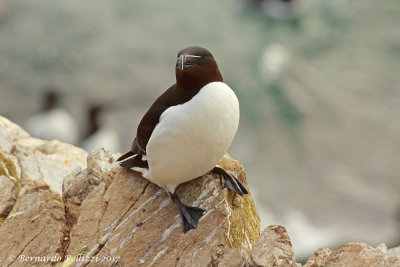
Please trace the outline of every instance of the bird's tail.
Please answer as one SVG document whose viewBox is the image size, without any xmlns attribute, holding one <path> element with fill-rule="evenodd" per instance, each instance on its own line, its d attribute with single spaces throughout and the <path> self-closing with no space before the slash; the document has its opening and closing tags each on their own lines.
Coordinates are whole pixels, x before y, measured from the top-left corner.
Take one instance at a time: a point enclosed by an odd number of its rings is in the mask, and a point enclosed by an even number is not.
<svg viewBox="0 0 400 267">
<path fill-rule="evenodd" d="M 134 154 L 131 150 L 120 157 L 117 161 L 118 161 L 120 166 L 127 168 L 143 168 L 148 169 L 148 163 L 145 156 L 144 155 L 136 154 Z"/>
<path fill-rule="evenodd" d="M 118 162 L 122 161 L 134 155 L 135 154 L 131 151 L 129 151 L 125 153 L 117 159 Z"/>
</svg>

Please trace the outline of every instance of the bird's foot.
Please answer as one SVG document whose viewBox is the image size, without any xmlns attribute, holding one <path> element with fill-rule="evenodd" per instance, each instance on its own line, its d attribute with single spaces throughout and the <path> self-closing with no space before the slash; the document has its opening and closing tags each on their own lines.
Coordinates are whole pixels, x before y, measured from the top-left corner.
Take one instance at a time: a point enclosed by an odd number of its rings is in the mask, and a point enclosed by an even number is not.
<svg viewBox="0 0 400 267">
<path fill-rule="evenodd" d="M 235 192 L 240 195 L 248 194 L 247 190 L 241 182 L 234 176 L 222 168 L 220 167 L 214 167 L 211 172 L 218 174 L 221 176 L 222 187 L 230 190 Z"/>
<path fill-rule="evenodd" d="M 196 207 L 187 206 L 181 203 L 181 202 L 178 196 L 174 193 L 175 194 L 170 194 L 168 193 L 171 199 L 178 207 L 182 223 L 182 229 L 184 233 L 192 229 L 195 229 L 204 211 L 203 209 Z"/>
</svg>

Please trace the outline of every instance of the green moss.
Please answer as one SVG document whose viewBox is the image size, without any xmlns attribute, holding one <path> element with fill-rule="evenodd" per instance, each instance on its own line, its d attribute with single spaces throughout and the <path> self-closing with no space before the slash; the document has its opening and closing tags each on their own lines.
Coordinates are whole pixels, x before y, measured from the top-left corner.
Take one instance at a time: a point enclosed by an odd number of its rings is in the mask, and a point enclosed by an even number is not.
<svg viewBox="0 0 400 267">
<path fill-rule="evenodd" d="M 227 190 L 227 196 L 230 212 L 229 217 L 230 227 L 229 225 L 228 239 L 232 247 L 241 250 L 251 249 L 258 239 L 260 235 L 260 218 L 256 209 L 250 192 L 243 196 L 239 196 L 235 193 Z M 229 156 L 219 164 L 224 168 L 238 174 L 238 179 L 243 183 L 246 188 L 248 188 L 246 177 L 240 162 L 232 159 Z"/>
<path fill-rule="evenodd" d="M 20 184 L 18 180 L 16 167 L 13 162 L 2 154 L 0 152 L 0 175 L 3 175 L 9 178 L 15 185 L 18 190 L 19 190 L 20 186 Z"/>
<path fill-rule="evenodd" d="M 16 198 L 18 197 L 19 191 L 21 187 L 17 174 L 16 166 L 14 164 L 10 159 L 6 157 L 1 153 L 0 154 L 0 175 L 2 175 L 10 179 L 14 184 L 16 192 Z M 11 211 L 6 214 L 2 214 L 0 218 L 0 222 L 4 222 Z"/>
<path fill-rule="evenodd" d="M 251 249 L 258 239 L 260 235 L 260 219 L 258 213 L 256 209 L 250 193 L 244 196 L 239 196 L 232 192 L 228 192 L 228 202 L 230 206 L 231 210 L 230 219 L 231 224 L 230 226 L 230 230 L 228 234 L 228 238 L 232 246 L 233 247 L 241 250 L 244 249 Z M 247 187 L 245 176 L 243 171 L 239 177 L 239 180 Z"/>
</svg>

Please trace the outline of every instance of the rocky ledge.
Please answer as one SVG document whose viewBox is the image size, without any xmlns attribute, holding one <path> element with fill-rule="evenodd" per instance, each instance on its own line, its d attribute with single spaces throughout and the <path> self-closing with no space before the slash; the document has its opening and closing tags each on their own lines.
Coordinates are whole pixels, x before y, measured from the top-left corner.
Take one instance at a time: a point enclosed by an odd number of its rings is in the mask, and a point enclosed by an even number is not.
<svg viewBox="0 0 400 267">
<path fill-rule="evenodd" d="M 218 175 L 207 174 L 177 188 L 177 192 L 184 203 L 203 208 L 205 212 L 196 229 L 184 234 L 181 229 L 178 211 L 162 189 L 142 178 L 138 173 L 120 167 L 115 163 L 118 155 L 100 149 L 89 154 L 78 148 L 55 141 L 44 141 L 33 138 L 19 127 L 0 116 L 0 261 L 7 266 L 255 266 L 302 266 L 295 259 L 290 239 L 284 227 L 276 225 L 269 226 L 260 234 L 260 220 L 250 194 L 242 197 L 222 189 Z M 387 249 L 384 243 L 375 248 L 363 243 L 349 243 L 335 251 L 325 248 L 319 249 L 308 260 L 305 266 L 400 266 L 400 248 Z M 241 163 L 225 155 L 220 165 L 235 175 L 247 187 L 246 178 Z"/>
</svg>

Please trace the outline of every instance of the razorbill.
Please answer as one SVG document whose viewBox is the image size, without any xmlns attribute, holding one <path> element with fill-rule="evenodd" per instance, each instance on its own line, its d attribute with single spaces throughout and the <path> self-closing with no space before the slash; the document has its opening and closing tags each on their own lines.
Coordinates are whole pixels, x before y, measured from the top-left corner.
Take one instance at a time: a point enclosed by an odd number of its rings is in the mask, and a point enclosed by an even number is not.
<svg viewBox="0 0 400 267">
<path fill-rule="evenodd" d="M 225 84 L 217 65 L 211 53 L 207 50 L 198 46 L 184 48 L 178 53 L 175 70 L 177 82 L 164 92 L 153 104 L 141 120 L 130 151 L 121 156 L 118 160 L 121 166 L 141 172 L 143 177 L 165 189 L 170 198 L 178 207 L 182 221 L 183 233 L 195 228 L 204 211 L 200 208 L 183 205 L 174 191 L 178 185 L 194 179 L 203 175 L 210 171 L 221 176 L 223 186 L 241 195 L 246 194 L 247 190 L 238 179 L 217 165 L 229 147 L 236 133 L 239 122 L 239 103 L 235 94 L 229 86 Z"/>
<path fill-rule="evenodd" d="M 65 110 L 59 107 L 59 105 L 61 94 L 57 88 L 51 87 L 46 89 L 44 96 L 44 101 L 42 110 L 30 118 L 25 125 L 25 128 L 32 136 L 46 140 L 51 140 L 56 139 L 71 144 L 77 144 L 79 137 L 79 132 L 77 124 L 71 115 Z"/>
<path fill-rule="evenodd" d="M 80 146 L 88 152 L 90 152 L 95 149 L 102 147 L 108 150 L 115 151 L 119 151 L 120 143 L 118 135 L 113 129 L 102 124 L 101 118 L 101 114 L 106 108 L 105 104 L 90 104 L 88 110 L 88 128 L 87 132 L 83 137 L 80 142 Z"/>
</svg>

